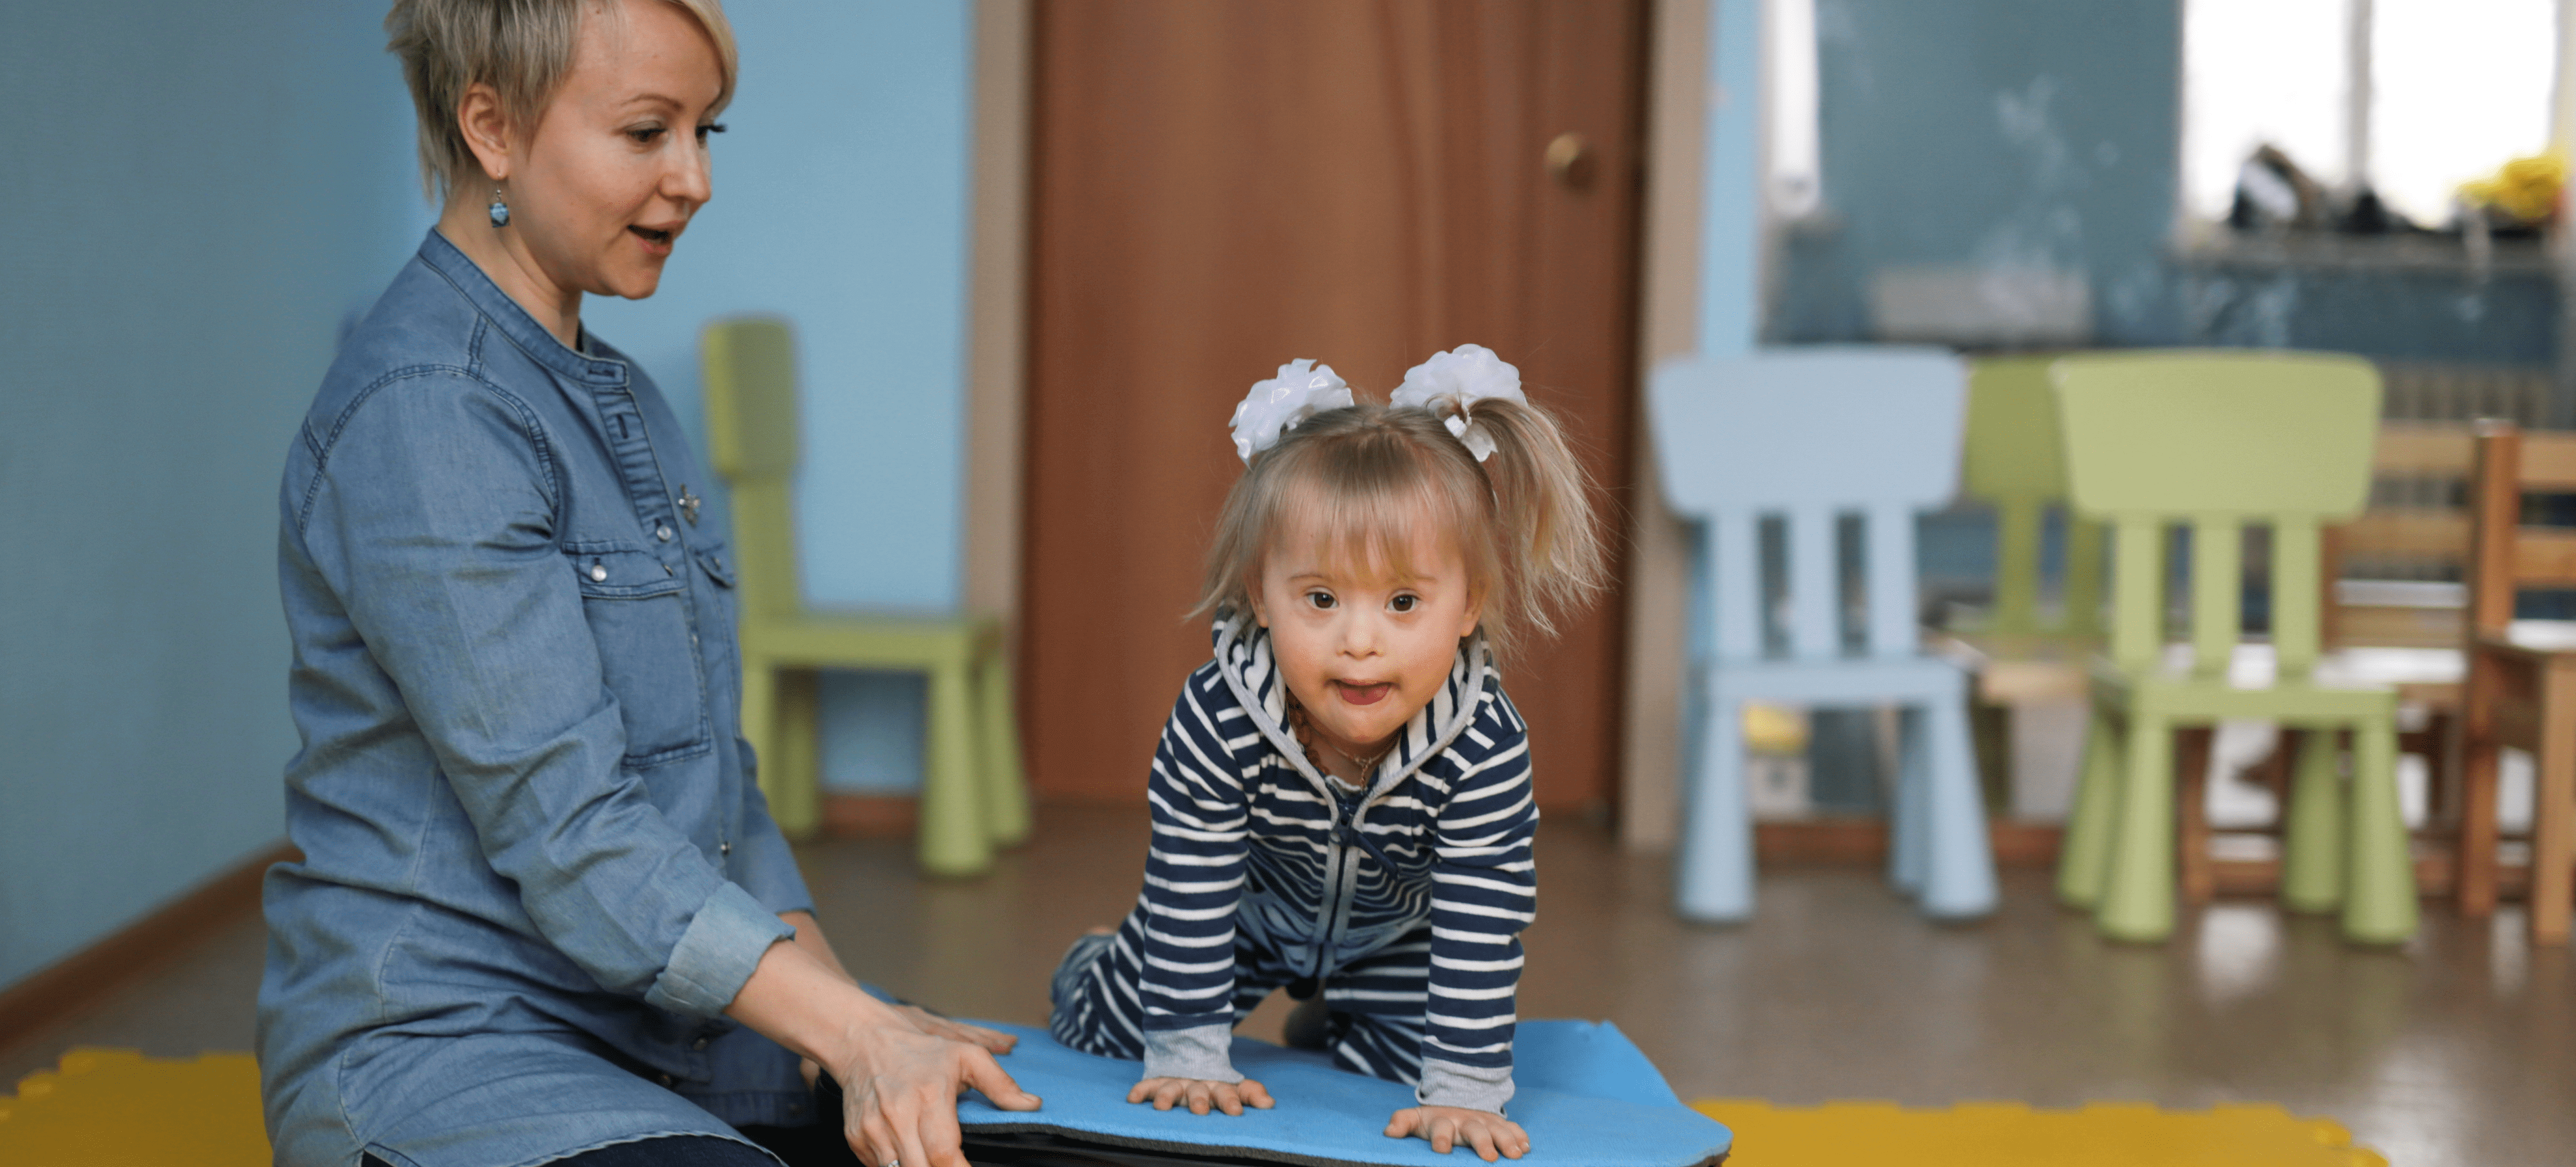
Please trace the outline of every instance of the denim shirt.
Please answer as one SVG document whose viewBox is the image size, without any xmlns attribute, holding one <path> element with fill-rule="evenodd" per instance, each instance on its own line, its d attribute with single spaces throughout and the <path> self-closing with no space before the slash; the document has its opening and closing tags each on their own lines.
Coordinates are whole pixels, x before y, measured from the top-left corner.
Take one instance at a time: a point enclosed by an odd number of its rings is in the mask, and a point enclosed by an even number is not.
<svg viewBox="0 0 2576 1167">
<path fill-rule="evenodd" d="M 643 371 L 587 335 L 579 352 L 558 342 L 435 230 L 344 344 L 289 451 L 281 495 L 280 573 L 293 653 L 289 696 L 302 747 L 286 769 L 287 827 L 304 859 L 271 868 L 263 889 L 270 939 L 258 1021 L 265 1114 L 279 1164 L 356 1164 L 363 1150 L 400 1167 L 507 1167 L 663 1133 L 737 1137 L 728 1125 L 812 1122 L 793 1055 L 721 1015 L 770 944 L 792 934 L 777 914 L 811 905 L 805 885 L 754 781 L 754 758 L 739 733 L 740 683 L 731 564 L 714 514 L 696 515 L 691 493 L 705 489 L 673 414 Z"/>
</svg>

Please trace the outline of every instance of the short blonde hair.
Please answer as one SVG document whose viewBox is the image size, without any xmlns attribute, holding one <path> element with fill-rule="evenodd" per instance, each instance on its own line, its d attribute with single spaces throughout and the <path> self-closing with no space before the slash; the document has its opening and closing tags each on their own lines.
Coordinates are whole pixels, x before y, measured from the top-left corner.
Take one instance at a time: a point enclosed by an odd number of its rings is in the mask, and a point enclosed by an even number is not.
<svg viewBox="0 0 2576 1167">
<path fill-rule="evenodd" d="M 478 164 L 459 125 L 458 110 L 466 92 L 475 84 L 492 85 L 510 119 L 533 125 L 571 68 L 585 9 L 607 11 L 615 0 L 395 0 L 384 22 L 390 51 L 400 58 L 418 118 L 418 151 L 425 191 L 438 201 L 475 176 Z M 720 62 L 721 90 L 714 108 L 721 111 L 734 93 L 738 64 L 736 41 L 720 0 L 662 0 L 690 13 L 712 40 Z"/>
<path fill-rule="evenodd" d="M 1553 634 L 1552 613 L 1585 604 L 1605 582 L 1605 551 L 1597 527 L 1591 484 L 1553 417 L 1537 406 L 1492 397 L 1472 403 L 1472 419 L 1494 441 L 1495 451 L 1481 464 L 1445 423 L 1459 409 L 1455 397 L 1440 397 L 1426 407 L 1363 403 L 1313 414 L 1253 459 L 1224 502 L 1207 563 L 1205 590 L 1193 614 L 1251 613 L 1251 597 L 1278 541 L 1300 529 L 1322 536 L 1328 559 L 1399 577 L 1412 574 L 1410 552 L 1420 522 L 1453 540 L 1468 570 L 1470 592 L 1484 602 L 1481 626 L 1498 660 L 1511 654 L 1529 633 Z"/>
</svg>

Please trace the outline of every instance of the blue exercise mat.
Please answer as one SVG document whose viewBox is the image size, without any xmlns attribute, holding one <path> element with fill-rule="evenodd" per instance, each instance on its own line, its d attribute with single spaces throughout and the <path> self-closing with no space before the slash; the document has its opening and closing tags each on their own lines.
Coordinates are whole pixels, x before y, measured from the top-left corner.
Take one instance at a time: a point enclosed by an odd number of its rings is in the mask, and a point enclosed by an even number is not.
<svg viewBox="0 0 2576 1167">
<path fill-rule="evenodd" d="M 959 1120 L 969 1134 L 1045 1133 L 1099 1146 L 1134 1148 L 1173 1155 L 1331 1167 L 1415 1165 L 1449 1167 L 1477 1160 L 1468 1148 L 1443 1157 L 1421 1138 L 1391 1139 L 1382 1133 L 1394 1111 L 1414 1104 L 1410 1087 L 1336 1069 L 1324 1055 L 1237 1037 L 1231 1054 L 1237 1070 L 1264 1083 L 1277 1105 L 1236 1116 L 1159 1110 L 1124 1100 L 1140 1075 L 1139 1063 L 1069 1051 L 1042 1029 L 978 1021 L 1022 1040 L 1000 1063 L 1023 1088 L 1044 1098 L 1040 1112 L 1004 1112 L 972 1093 L 960 1101 Z M 1578 1163 L 1588 1167 L 1694 1167 L 1719 1159 L 1732 1146 L 1729 1129 L 1683 1106 L 1652 1064 L 1612 1024 L 1575 1021 L 1524 1021 L 1514 1039 L 1516 1095 L 1507 1109 L 1533 1142 L 1521 1164 Z"/>
</svg>

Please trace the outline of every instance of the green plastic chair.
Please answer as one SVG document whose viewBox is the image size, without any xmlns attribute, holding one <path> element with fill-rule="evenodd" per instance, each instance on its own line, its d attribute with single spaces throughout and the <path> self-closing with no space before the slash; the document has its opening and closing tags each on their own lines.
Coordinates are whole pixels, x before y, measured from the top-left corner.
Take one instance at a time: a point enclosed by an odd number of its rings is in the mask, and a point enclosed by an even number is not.
<svg viewBox="0 0 2576 1167">
<path fill-rule="evenodd" d="M 1982 358 L 1971 364 L 1962 473 L 1964 493 L 1995 506 L 1998 518 L 1997 572 L 1993 605 L 1983 620 L 1969 622 L 1961 631 L 2003 638 L 2034 636 L 2089 640 L 2099 638 L 2104 530 L 2100 524 L 2069 517 L 2061 612 L 2044 619 L 2039 607 L 2042 523 L 2049 508 L 2066 502 L 2068 489 L 2060 443 L 2058 409 L 2049 375 L 2057 356 Z"/>
<path fill-rule="evenodd" d="M 731 489 L 740 588 L 744 731 L 760 759 L 759 782 L 782 829 L 795 837 L 812 833 L 820 819 L 813 670 L 829 668 L 917 671 L 928 675 L 927 765 L 919 801 L 918 860 L 928 873 L 971 875 L 989 868 L 995 849 L 1024 840 L 1031 825 L 999 620 L 978 616 L 926 617 L 807 611 L 802 604 L 790 492 L 800 448 L 793 336 L 784 320 L 757 317 L 713 321 L 702 334 L 705 403 L 714 468 Z"/>
<path fill-rule="evenodd" d="M 2174 928 L 2176 852 L 2173 729 L 2239 718 L 2268 720 L 2304 732 L 2285 829 L 2282 898 L 2293 911 L 2341 911 L 2346 938 L 2365 943 L 2401 943 L 2417 930 L 2416 890 L 2395 780 L 2396 692 L 2319 673 L 2319 525 L 2359 514 L 2367 499 L 2381 388 L 2372 364 L 2340 355 L 2233 351 L 2081 356 L 2061 359 L 2053 370 L 2073 502 L 2082 515 L 2110 523 L 2114 533 L 2113 623 L 2109 658 L 2097 665 L 2085 765 L 2059 871 L 2058 894 L 2069 904 L 2093 909 L 2101 932 L 2119 940 L 2160 941 Z M 2268 525 L 2272 536 L 2270 677 L 2248 676 L 2240 660 L 2240 532 L 2246 525 Z M 2192 529 L 2188 650 L 2168 652 L 2163 634 L 2166 533 L 2177 522 Z M 2339 777 L 2337 744 L 2347 730 L 2355 745 L 2349 791 Z"/>
</svg>

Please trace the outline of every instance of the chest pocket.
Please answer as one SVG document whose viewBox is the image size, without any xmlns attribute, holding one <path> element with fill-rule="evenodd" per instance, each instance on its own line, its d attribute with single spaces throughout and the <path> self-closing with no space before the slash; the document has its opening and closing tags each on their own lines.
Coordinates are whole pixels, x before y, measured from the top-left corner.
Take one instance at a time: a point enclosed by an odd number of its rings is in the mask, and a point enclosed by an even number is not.
<svg viewBox="0 0 2576 1167">
<path fill-rule="evenodd" d="M 727 692 L 718 694 L 718 708 L 738 708 L 741 687 L 737 632 L 740 618 L 736 576 L 722 540 L 699 543 L 691 557 L 713 586 L 700 592 L 709 600 L 702 608 L 700 636 L 715 638 L 708 641 L 702 655 L 727 683 Z"/>
<path fill-rule="evenodd" d="M 693 642 L 683 577 L 648 552 L 615 544 L 570 544 L 564 548 L 565 561 L 576 582 L 601 663 L 603 683 L 618 702 L 626 734 L 625 764 L 639 769 L 705 753 L 712 739 L 704 674 Z"/>
</svg>

